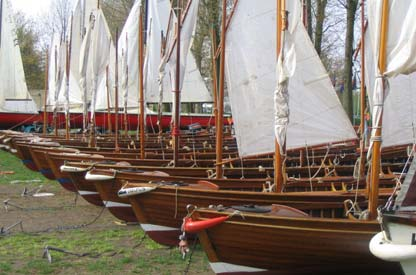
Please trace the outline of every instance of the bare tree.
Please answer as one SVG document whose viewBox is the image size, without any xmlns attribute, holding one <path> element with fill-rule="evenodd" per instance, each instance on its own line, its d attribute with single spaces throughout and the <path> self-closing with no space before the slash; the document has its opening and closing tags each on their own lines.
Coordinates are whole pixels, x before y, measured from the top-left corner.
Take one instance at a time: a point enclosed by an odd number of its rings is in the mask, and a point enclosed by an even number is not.
<svg viewBox="0 0 416 275">
<path fill-rule="evenodd" d="M 102 8 L 105 15 L 111 32 L 114 38 L 117 28 L 120 33 L 122 29 L 131 9 L 136 1 L 134 0 L 102 0 Z"/>
<path fill-rule="evenodd" d="M 346 0 L 347 24 L 345 42 L 344 69 L 344 87 L 343 98 L 342 102 L 345 110 L 352 122 L 353 116 L 353 106 L 352 91 L 353 63 L 352 56 L 353 58 L 354 30 L 354 26 L 357 8 L 358 6 L 358 0 Z"/>
<path fill-rule="evenodd" d="M 312 18 L 312 0 L 306 0 L 306 7 L 307 25 L 307 30 L 308 34 L 312 41 L 313 37 L 313 33 Z"/>
<path fill-rule="evenodd" d="M 68 32 L 69 20 L 71 16 L 72 4 L 71 0 L 56 0 L 51 2 L 50 7 L 48 11 L 44 11 L 44 13 L 36 20 L 40 37 L 39 43 L 38 47 L 45 49 L 51 42 L 52 37 L 54 33 L 58 33 L 62 35 L 62 37 L 66 37 Z"/>
<path fill-rule="evenodd" d="M 314 37 L 315 39 L 315 48 L 319 56 L 321 54 L 321 50 L 323 35 L 323 31 L 324 21 L 326 17 L 325 12 L 327 4 L 327 0 L 316 0 L 317 6 L 316 20 L 315 33 Z"/>
</svg>

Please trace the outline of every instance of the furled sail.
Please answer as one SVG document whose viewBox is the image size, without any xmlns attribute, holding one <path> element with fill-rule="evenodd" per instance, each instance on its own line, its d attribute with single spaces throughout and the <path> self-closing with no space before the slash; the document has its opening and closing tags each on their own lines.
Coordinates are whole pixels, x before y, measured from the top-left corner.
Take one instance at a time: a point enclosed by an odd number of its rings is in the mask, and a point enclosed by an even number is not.
<svg viewBox="0 0 416 275">
<path fill-rule="evenodd" d="M 26 85 L 24 72 L 20 50 L 17 40 L 13 15 L 10 3 L 8 0 L 0 0 L 0 80 L 0 112 L 15 113 L 37 113 L 38 108 L 29 93 Z"/>
<path fill-rule="evenodd" d="M 244 156 L 264 153 L 274 151 L 275 130 L 273 93 L 277 81 L 276 76 L 276 29 L 276 1 L 261 1 L 239 0 L 227 32 L 226 47 L 226 77 L 238 145 L 239 155 Z M 346 140 L 356 138 L 355 132 L 341 105 L 330 80 L 302 24 L 298 24 L 293 34 L 296 56 L 296 69 L 289 82 L 289 120 L 286 143 L 288 149 Z"/>
</svg>

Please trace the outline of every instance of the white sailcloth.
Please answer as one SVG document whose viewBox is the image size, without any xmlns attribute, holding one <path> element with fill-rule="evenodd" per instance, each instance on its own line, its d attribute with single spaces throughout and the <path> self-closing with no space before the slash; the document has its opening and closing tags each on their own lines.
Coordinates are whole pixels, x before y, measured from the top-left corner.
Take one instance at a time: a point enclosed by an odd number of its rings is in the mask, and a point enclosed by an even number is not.
<svg viewBox="0 0 416 275">
<path fill-rule="evenodd" d="M 384 102 L 382 138 L 382 147 L 396 146 L 399 145 L 411 144 L 416 142 L 416 93 L 413 92 L 416 90 L 416 73 L 412 73 L 408 75 L 402 74 L 389 78 L 389 93 Z M 366 30 L 365 37 L 366 44 L 365 53 L 365 61 L 367 65 L 365 67 L 365 73 L 367 92 L 369 96 L 370 109 L 372 110 L 373 106 L 374 91 L 374 87 L 376 76 L 376 65 L 374 59 L 373 48 L 374 50 L 373 42 L 370 38 L 370 32 Z"/>
<path fill-rule="evenodd" d="M 80 62 L 81 48 L 82 44 L 89 22 L 84 20 L 88 19 L 93 11 L 96 4 L 95 0 L 78 0 L 73 10 L 72 15 L 73 15 L 68 25 L 67 33 L 69 34 L 67 38 L 64 39 L 68 42 L 64 42 L 72 44 L 70 49 L 71 53 L 70 63 L 69 82 L 67 80 L 67 76 L 65 71 L 66 61 L 66 56 L 67 52 L 61 50 L 59 59 L 63 60 L 64 64 L 63 84 L 60 86 L 56 101 L 57 108 L 64 106 L 64 108 L 68 111 L 76 113 L 82 112 L 86 113 L 86 107 L 92 97 L 81 88 L 81 85 L 87 85 L 86 83 L 82 83 L 81 79 L 82 77 L 79 68 L 81 66 Z M 67 88 L 67 82 L 69 85 Z"/>
<path fill-rule="evenodd" d="M 167 36 L 167 31 L 169 16 L 171 10 L 171 6 L 169 0 L 149 0 L 148 18 L 147 46 L 145 64 L 145 95 L 146 101 L 154 103 L 159 102 L 160 95 L 159 88 L 159 67 L 161 63 L 161 33 Z M 190 51 L 186 58 L 185 74 L 182 85 L 181 96 L 181 102 L 213 102 L 212 96 L 206 87 L 204 82 L 198 69 L 193 55 Z M 172 90 L 168 71 L 166 67 L 163 71 L 164 76 L 163 81 L 163 103 L 172 103 Z M 175 38 L 173 30 L 169 31 L 168 46 Z M 176 23 L 176 16 L 172 15 L 171 21 Z M 173 51 L 172 55 L 176 54 Z"/>
<path fill-rule="evenodd" d="M 17 40 L 13 15 L 10 3 L 8 0 L 0 0 L 0 112 L 15 113 L 37 113 L 38 108 L 29 93 L 26 84 L 20 49 Z"/>
<path fill-rule="evenodd" d="M 95 110 L 107 108 L 106 68 L 111 65 L 111 56 L 115 57 L 115 52 L 113 43 L 109 29 L 102 10 L 93 11 L 93 18 L 90 22 L 90 26 L 84 39 L 80 57 L 80 72 L 85 78 L 86 87 L 91 95 L 91 104 L 90 108 L 91 114 L 91 120 L 94 116 Z"/>
<path fill-rule="evenodd" d="M 132 8 L 121 33 L 118 43 L 119 53 L 119 59 L 122 63 L 120 68 L 122 84 L 120 89 L 123 96 L 123 107 L 130 109 L 134 108 L 137 110 L 139 103 L 138 92 L 139 94 L 139 66 L 138 62 L 139 54 L 139 19 L 141 6 L 139 1 L 137 1 Z"/>
<path fill-rule="evenodd" d="M 47 111 L 52 111 L 56 109 L 58 105 L 58 100 L 59 92 L 61 88 L 63 81 L 65 66 L 65 44 L 62 38 L 58 33 L 54 33 L 52 39 L 51 45 L 49 49 L 49 60 L 48 83 L 47 106 Z"/>
<path fill-rule="evenodd" d="M 373 58 L 374 85 L 371 89 L 372 95 L 372 115 L 373 127 L 372 138 L 377 128 L 379 128 L 381 116 L 386 99 L 390 96 L 390 90 L 389 83 L 391 78 L 401 74 L 409 74 L 416 71 L 416 57 L 414 53 L 416 52 L 416 25 L 414 21 L 416 17 L 416 1 L 406 0 L 394 0 L 388 1 L 389 5 L 388 12 L 386 59 L 386 70 L 382 76 L 378 64 L 380 53 L 379 49 L 382 12 L 382 5 L 383 1 L 370 0 L 368 3 L 368 17 L 372 20 L 369 20 L 368 31 L 372 48 Z M 407 140 L 413 142 L 415 137 L 410 138 L 410 132 L 413 136 L 414 131 L 413 114 L 410 122 L 408 117 L 402 122 L 407 122 Z M 394 95 L 391 100 L 400 98 L 405 105 L 412 103 L 404 97 Z M 398 86 L 401 88 L 412 88 L 414 83 L 407 81 L 408 85 Z M 407 91 L 397 90 L 401 93 L 405 93 Z M 399 138 L 400 143 L 406 139 Z M 383 130 L 383 144 L 384 142 L 384 128 Z M 389 112 L 385 117 L 392 115 Z M 409 112 L 414 110 L 411 106 Z M 410 114 L 408 113 L 402 115 L 405 116 Z M 395 106 L 399 106 L 394 101 Z M 394 108 L 394 112 L 399 111 Z M 390 141 L 392 144 L 396 141 Z M 413 96 L 409 98 L 413 100 Z M 398 121 L 393 123 L 400 123 Z M 401 134 L 401 128 L 399 134 Z"/>
<path fill-rule="evenodd" d="M 289 121 L 289 92 L 288 90 L 289 80 L 293 75 L 296 69 L 296 55 L 294 39 L 294 33 L 298 26 L 300 17 L 300 6 L 298 1 L 289 1 L 287 6 L 288 16 L 288 29 L 281 32 L 281 41 L 282 41 L 277 64 L 276 74 L 277 83 L 274 95 L 275 123 L 275 134 L 281 154 L 285 154 L 283 149 L 286 142 L 287 128 Z"/>
<path fill-rule="evenodd" d="M 239 0 L 227 33 L 226 46 L 226 77 L 238 145 L 239 155 L 244 156 L 265 153 L 274 151 L 275 129 L 273 92 L 277 81 L 276 76 L 276 41 L 275 28 L 270 26 L 276 26 L 276 1 L 261 1 Z M 338 99 L 331 82 L 302 24 L 298 24 L 293 33 L 296 55 L 296 69 L 289 82 L 289 120 L 286 144 L 288 149 L 333 142 L 356 138 L 355 132 Z"/>
</svg>

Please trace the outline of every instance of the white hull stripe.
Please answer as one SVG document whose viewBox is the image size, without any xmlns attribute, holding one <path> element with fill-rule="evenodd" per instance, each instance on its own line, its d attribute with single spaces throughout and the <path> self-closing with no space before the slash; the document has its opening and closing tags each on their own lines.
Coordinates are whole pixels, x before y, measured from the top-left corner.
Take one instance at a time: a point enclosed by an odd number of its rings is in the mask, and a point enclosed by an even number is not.
<svg viewBox="0 0 416 275">
<path fill-rule="evenodd" d="M 92 191 L 88 191 L 78 190 L 78 192 L 81 196 L 88 195 L 97 195 L 100 193 Z"/>
<path fill-rule="evenodd" d="M 151 224 L 140 224 L 143 230 L 147 232 L 148 231 L 175 231 L 180 229 L 178 228 L 169 227 L 165 226 L 162 226 Z"/>
<path fill-rule="evenodd" d="M 211 269 L 217 274 L 225 273 L 229 273 L 248 272 L 264 272 L 269 271 L 266 269 L 262 269 L 245 266 L 232 264 L 223 262 L 218 262 L 212 263 L 210 262 Z"/>
<path fill-rule="evenodd" d="M 110 201 L 103 201 L 104 205 L 108 208 L 113 207 L 130 207 L 131 209 L 131 205 L 129 204 L 116 202 Z"/>
</svg>

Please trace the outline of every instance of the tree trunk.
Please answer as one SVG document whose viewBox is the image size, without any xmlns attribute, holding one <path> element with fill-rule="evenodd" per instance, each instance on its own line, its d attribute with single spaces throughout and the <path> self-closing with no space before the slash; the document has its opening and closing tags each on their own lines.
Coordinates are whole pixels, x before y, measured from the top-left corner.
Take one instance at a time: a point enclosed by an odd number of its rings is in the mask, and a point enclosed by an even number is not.
<svg viewBox="0 0 416 275">
<path fill-rule="evenodd" d="M 313 37 L 312 20 L 312 5 L 311 0 L 306 0 L 306 5 L 307 23 L 307 31 L 310 38 L 313 42 Z"/>
<path fill-rule="evenodd" d="M 342 96 L 342 100 L 343 106 L 347 114 L 351 121 L 353 120 L 353 102 L 352 91 L 353 87 L 352 82 L 353 49 L 354 37 L 354 29 L 355 15 L 357 8 L 358 4 L 358 0 L 350 0 L 346 1 L 347 17 L 347 23 L 345 45 L 344 68 L 344 90 Z"/>
<path fill-rule="evenodd" d="M 323 35 L 323 28 L 325 17 L 325 11 L 327 4 L 327 0 L 317 0 L 317 12 L 316 19 L 315 38 L 315 48 L 319 56 L 320 54 L 321 56 L 322 39 Z"/>
</svg>

